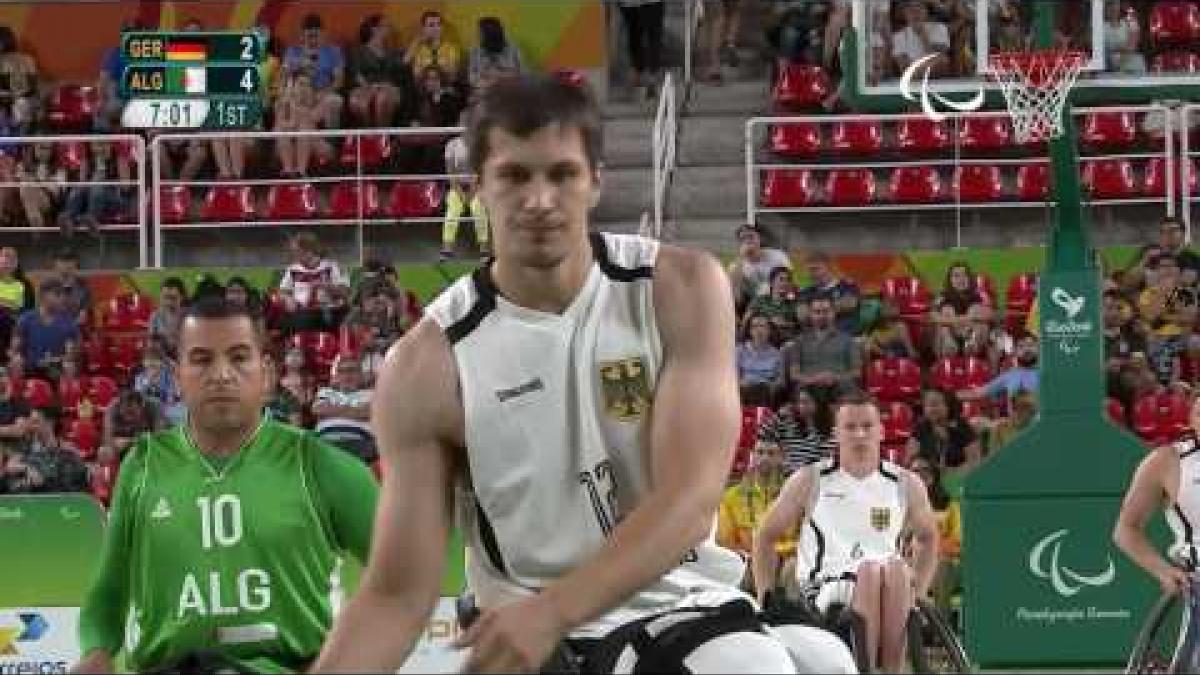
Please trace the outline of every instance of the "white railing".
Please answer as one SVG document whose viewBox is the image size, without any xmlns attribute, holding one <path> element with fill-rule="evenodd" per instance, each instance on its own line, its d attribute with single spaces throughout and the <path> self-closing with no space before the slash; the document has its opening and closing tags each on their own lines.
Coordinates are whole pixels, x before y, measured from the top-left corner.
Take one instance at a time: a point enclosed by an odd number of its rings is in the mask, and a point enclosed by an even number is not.
<svg viewBox="0 0 1200 675">
<path fill-rule="evenodd" d="M 683 40 L 684 58 L 682 82 L 685 95 L 689 92 L 693 80 L 695 55 L 694 57 L 695 46 L 700 26 L 704 18 L 705 6 L 704 0 L 683 0 L 684 14 L 684 25 Z"/>
<path fill-rule="evenodd" d="M 675 167 L 678 125 L 678 112 L 676 88 L 672 74 L 668 72 L 664 77 L 652 132 L 652 146 L 653 178 L 652 182 L 653 222 L 655 237 L 661 237 L 664 210 L 666 205 L 667 195 Z"/>
<path fill-rule="evenodd" d="M 138 238 L 139 268 L 145 268 L 149 266 L 150 246 L 146 217 L 149 205 L 146 186 L 145 143 L 141 136 L 130 134 L 99 135 L 6 136 L 1 139 L 4 145 L 24 146 L 29 145 L 77 145 L 101 143 L 112 144 L 110 162 L 115 164 L 124 153 L 115 145 L 123 144 L 129 145 L 128 160 L 136 164 L 132 176 L 126 180 L 92 180 L 40 181 L 22 180 L 16 177 L 11 181 L 0 181 L 0 189 L 18 189 L 22 187 L 40 186 L 62 188 L 64 197 L 60 200 L 59 208 L 65 208 L 71 189 L 101 187 L 135 188 L 136 198 L 133 214 L 123 212 L 122 216 L 133 215 L 133 222 L 99 222 L 98 226 L 102 232 L 123 231 L 136 233 Z M 0 232 L 19 233 L 36 233 L 57 231 L 61 229 L 56 222 L 39 227 L 0 227 Z M 82 166 L 90 169 L 88 155 L 90 147 L 76 148 Z M 59 162 L 62 155 L 55 147 L 55 164 Z"/>
<path fill-rule="evenodd" d="M 1013 166 L 1049 163 L 1045 148 L 1024 150 L 1012 145 L 1000 151 L 970 150 L 970 156 L 964 156 L 960 141 L 963 122 L 967 117 L 1004 117 L 1008 112 L 997 111 L 947 114 L 951 146 L 932 156 L 910 159 L 902 158 L 899 148 L 884 148 L 896 160 L 881 160 L 878 154 L 865 156 L 837 155 L 826 149 L 830 135 L 827 128 L 840 123 L 871 120 L 882 124 L 885 139 L 891 135 L 885 129 L 902 120 L 923 118 L 921 113 L 863 115 L 754 117 L 745 123 L 746 222 L 755 222 L 760 214 L 781 214 L 811 212 L 825 213 L 875 211 L 956 211 L 956 246 L 963 246 L 961 214 L 965 210 L 999 208 L 1044 208 L 1053 204 L 1053 193 L 1048 200 L 1028 201 L 1005 199 L 985 202 L 963 201 L 956 173 L 960 167 L 972 165 Z M 949 176 L 938 174 L 943 189 L 935 200 L 917 203 L 899 202 L 876 198 L 865 204 L 835 205 L 828 202 L 829 195 L 821 194 L 812 202 L 794 206 L 766 206 L 761 204 L 762 190 L 760 178 L 771 170 L 826 173 L 836 170 L 859 169 L 877 170 L 918 166 L 949 167 Z M 1161 105 L 1111 106 L 1074 109 L 1074 114 L 1079 117 L 1102 112 L 1134 112 L 1141 116 L 1148 113 L 1162 114 L 1164 119 L 1162 146 L 1151 151 L 1087 154 L 1080 156 L 1081 168 L 1085 161 L 1106 159 L 1145 160 L 1163 158 L 1165 173 L 1165 194 L 1161 196 L 1138 193 L 1125 198 L 1091 199 L 1085 196 L 1084 203 L 1109 205 L 1163 203 L 1166 214 L 1172 214 L 1175 208 L 1174 153 L 1173 143 L 1165 141 L 1174 137 L 1175 120 L 1171 110 Z M 759 150 L 769 153 L 769 125 L 816 124 L 821 131 L 821 150 L 812 160 L 765 162 L 758 161 Z M 1052 175 L 1048 180 L 1053 189 Z"/>
<path fill-rule="evenodd" d="M 452 180 L 468 180 L 474 177 L 468 174 L 400 174 L 368 173 L 364 172 L 363 141 L 365 137 L 389 136 L 392 150 L 423 142 L 444 145 L 444 141 L 463 132 L 463 127 L 405 127 L 348 130 L 260 131 L 176 133 L 156 138 L 151 145 L 151 184 L 154 197 L 151 220 L 154 236 L 154 267 L 162 268 L 167 233 L 190 230 L 221 229 L 255 226 L 298 226 L 355 225 L 359 260 L 364 259 L 366 230 L 368 226 L 400 222 L 442 222 L 443 213 L 427 216 L 398 216 L 383 208 L 383 212 L 375 215 L 367 213 L 365 188 L 368 183 L 391 183 L 403 181 L 434 181 L 442 183 Z M 162 141 L 225 140 L 232 138 L 260 139 L 301 138 L 305 137 L 324 139 L 355 139 L 356 154 L 351 173 L 341 176 L 242 180 L 183 180 L 163 178 L 160 163 Z M 357 208 L 353 217 L 331 217 L 330 208 L 320 210 L 313 217 L 285 220 L 271 218 L 269 213 L 256 207 L 255 217 L 244 220 L 210 220 L 187 218 L 177 222 L 163 222 L 162 191 L 164 187 L 181 185 L 198 187 L 243 186 L 319 185 L 351 182 L 357 184 Z M 333 163 L 345 165 L 335 148 Z M 475 218 L 464 214 L 460 220 L 470 221 Z M 441 137 L 440 141 L 420 137 Z M 407 135 L 409 142 L 400 142 Z"/>
<path fill-rule="evenodd" d="M 1185 229 L 1185 240 L 1190 244 L 1192 240 L 1192 231 L 1193 205 L 1200 201 L 1200 190 L 1191 188 L 1191 181 L 1198 179 L 1193 175 L 1196 169 L 1192 162 L 1200 161 L 1200 148 L 1194 148 L 1190 136 L 1194 125 L 1200 125 L 1200 105 L 1190 104 L 1181 107 L 1181 117 L 1179 137 L 1180 141 L 1181 171 L 1180 184 L 1182 188 L 1182 219 Z"/>
</svg>

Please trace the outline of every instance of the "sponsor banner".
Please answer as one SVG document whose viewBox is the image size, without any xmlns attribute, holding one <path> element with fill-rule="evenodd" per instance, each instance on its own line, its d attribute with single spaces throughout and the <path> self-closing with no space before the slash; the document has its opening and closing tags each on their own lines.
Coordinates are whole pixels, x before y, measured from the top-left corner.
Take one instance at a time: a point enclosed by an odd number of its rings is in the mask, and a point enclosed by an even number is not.
<svg viewBox="0 0 1200 675">
<path fill-rule="evenodd" d="M 0 675 L 19 674 L 65 673 L 79 658 L 77 634 L 79 607 L 27 607 L 0 609 Z"/>
<path fill-rule="evenodd" d="M 454 597 L 441 597 L 423 633 L 406 662 L 397 672 L 402 673 L 458 673 L 467 654 L 466 650 L 453 650 L 450 645 L 460 633 L 457 622 Z"/>
</svg>

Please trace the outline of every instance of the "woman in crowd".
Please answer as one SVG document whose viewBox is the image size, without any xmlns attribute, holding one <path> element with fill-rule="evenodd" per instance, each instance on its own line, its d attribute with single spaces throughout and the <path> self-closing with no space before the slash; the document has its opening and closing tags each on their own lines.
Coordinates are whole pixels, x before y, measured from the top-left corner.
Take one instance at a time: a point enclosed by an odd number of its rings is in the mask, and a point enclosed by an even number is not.
<svg viewBox="0 0 1200 675">
<path fill-rule="evenodd" d="M 403 55 L 391 46 L 392 29 L 381 14 L 372 14 L 365 18 L 359 28 L 358 42 L 348 50 L 346 82 L 350 89 L 347 97 L 349 109 L 354 120 L 369 127 L 387 127 L 393 125 L 397 109 L 412 99 L 415 93 L 411 72 L 404 64 Z"/>
<path fill-rule="evenodd" d="M 496 17 L 484 17 L 479 20 L 479 45 L 471 50 L 468 61 L 468 83 L 474 96 L 496 80 L 504 76 L 520 74 L 525 68 L 519 48 L 507 39 L 502 23 Z"/>
</svg>

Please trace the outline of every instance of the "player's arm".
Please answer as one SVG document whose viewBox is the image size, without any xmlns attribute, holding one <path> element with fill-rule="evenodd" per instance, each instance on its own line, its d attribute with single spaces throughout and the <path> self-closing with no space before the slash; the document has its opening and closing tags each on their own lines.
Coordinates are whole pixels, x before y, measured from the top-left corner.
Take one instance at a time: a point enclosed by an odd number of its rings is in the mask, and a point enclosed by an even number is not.
<svg viewBox="0 0 1200 675">
<path fill-rule="evenodd" d="M 806 517 L 805 507 L 810 501 L 812 485 L 812 471 L 802 469 L 792 474 L 785 483 L 776 499 L 772 504 L 754 534 L 751 561 L 756 596 L 761 603 L 768 591 L 774 589 L 777 584 L 779 560 L 777 549 L 778 542 Z"/>
<path fill-rule="evenodd" d="M 318 440 L 313 440 L 320 445 L 315 454 L 314 470 L 315 482 L 322 503 L 328 510 L 330 523 L 337 546 L 355 557 L 362 564 L 368 563 L 372 531 L 379 495 L 379 487 L 369 468 L 356 456 Z"/>
<path fill-rule="evenodd" d="M 317 672 L 393 672 L 402 664 L 421 632 L 439 596 L 450 523 L 454 456 L 453 431 L 459 405 L 456 389 L 457 378 L 449 347 L 439 327 L 427 320 L 392 346 L 382 367 L 376 391 L 372 425 L 384 463 L 384 480 L 375 520 L 374 537 L 361 587 L 340 615 L 313 670 Z"/>
<path fill-rule="evenodd" d="M 939 556 L 939 535 L 936 516 L 929 501 L 927 491 L 920 479 L 905 469 L 900 475 L 906 495 L 907 504 L 905 529 L 913 534 L 915 545 L 916 555 L 913 565 L 915 592 L 918 598 L 925 597 L 931 587 L 936 573 Z"/>
<path fill-rule="evenodd" d="M 739 429 L 740 411 L 734 353 L 735 320 L 729 283 L 720 266 L 707 254 L 664 246 L 658 257 L 654 283 L 654 302 L 665 355 L 653 403 L 650 433 L 651 488 L 639 505 L 627 514 L 597 555 L 543 591 L 569 630 L 612 609 L 680 564 L 688 550 L 708 536 L 724 490 Z"/>
<path fill-rule="evenodd" d="M 81 607 L 78 630 L 81 659 L 71 671 L 75 673 L 114 673 L 112 659 L 123 645 L 129 600 L 128 579 L 133 563 L 130 559 L 133 517 L 132 507 L 136 500 L 134 493 L 135 487 L 143 478 L 140 452 L 133 452 L 123 465 L 117 479 L 102 546 L 100 566 Z"/>
<path fill-rule="evenodd" d="M 1145 528 L 1150 516 L 1162 506 L 1167 497 L 1165 487 L 1168 477 L 1177 473 L 1177 458 L 1174 448 L 1167 446 L 1155 450 L 1142 460 L 1136 471 L 1123 501 L 1113 533 L 1113 541 L 1132 561 L 1155 577 L 1166 590 L 1179 590 L 1187 584 L 1187 574 L 1172 565 L 1157 551 L 1146 535 Z"/>
</svg>

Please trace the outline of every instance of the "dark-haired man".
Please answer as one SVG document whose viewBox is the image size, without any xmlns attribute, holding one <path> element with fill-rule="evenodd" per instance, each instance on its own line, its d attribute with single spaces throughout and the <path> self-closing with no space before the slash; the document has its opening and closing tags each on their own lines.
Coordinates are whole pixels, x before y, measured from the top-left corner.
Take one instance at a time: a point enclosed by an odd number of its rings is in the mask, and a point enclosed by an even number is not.
<svg viewBox="0 0 1200 675">
<path fill-rule="evenodd" d="M 386 470 L 372 559 L 359 592 L 343 612 L 315 671 L 385 672 L 400 667 L 422 630 L 437 598 L 454 501 L 469 548 L 467 576 L 481 613 L 459 642 L 467 651 L 464 673 L 535 671 L 564 639 L 581 659 L 583 672 L 795 672 L 785 646 L 762 628 L 752 599 L 735 588 L 744 566 L 727 570 L 718 563 L 735 555 L 713 543 L 714 525 L 739 427 L 738 385 L 734 360 L 734 312 L 728 279 L 713 257 L 639 237 L 588 233 L 589 212 L 600 199 L 601 117 L 587 91 L 548 79 L 520 76 L 496 83 L 483 94 L 467 132 L 471 159 L 493 228 L 493 262 L 452 286 L 427 309 L 426 318 L 391 348 L 376 385 L 372 422 Z"/>
<path fill-rule="evenodd" d="M 112 672 L 112 655 L 124 649 L 128 667 L 134 671 L 232 668 L 237 672 L 274 672 L 303 669 L 315 658 L 332 620 L 337 574 L 343 553 L 365 560 L 378 488 L 367 466 L 306 432 L 263 416 L 268 382 L 263 329 L 257 318 L 217 297 L 207 297 L 187 307 L 180 333 L 179 385 L 189 412 L 185 425 L 139 437 L 124 460 L 114 495 L 99 573 L 83 605 L 80 622 L 81 661 L 75 672 Z M 131 610 L 134 628 L 126 631 L 126 619 Z"/>
</svg>

